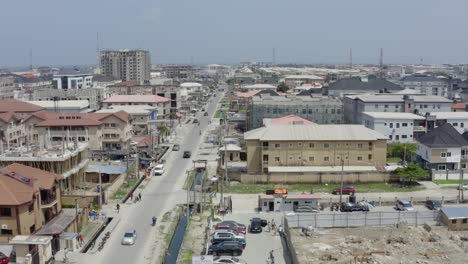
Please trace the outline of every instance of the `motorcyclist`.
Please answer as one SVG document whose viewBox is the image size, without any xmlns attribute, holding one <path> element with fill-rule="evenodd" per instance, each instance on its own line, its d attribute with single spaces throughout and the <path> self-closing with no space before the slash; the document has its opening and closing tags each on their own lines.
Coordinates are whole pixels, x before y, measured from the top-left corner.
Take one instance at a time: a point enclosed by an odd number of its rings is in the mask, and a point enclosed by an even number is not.
<svg viewBox="0 0 468 264">
<path fill-rule="evenodd" d="M 157 219 L 154 215 L 152 218 L 152 225 L 154 226 L 156 223 Z"/>
</svg>

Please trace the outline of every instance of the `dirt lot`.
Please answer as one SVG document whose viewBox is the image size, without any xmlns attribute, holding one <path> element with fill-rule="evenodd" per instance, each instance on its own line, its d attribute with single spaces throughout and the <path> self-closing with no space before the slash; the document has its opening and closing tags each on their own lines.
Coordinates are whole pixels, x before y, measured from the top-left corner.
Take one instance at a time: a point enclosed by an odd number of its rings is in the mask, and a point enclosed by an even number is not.
<svg viewBox="0 0 468 264">
<path fill-rule="evenodd" d="M 452 263 L 467 263 L 468 245 L 468 231 L 447 231 L 447 227 L 434 227 L 428 232 L 421 226 L 417 227 L 402 225 L 398 227 L 393 226 L 381 227 L 319 229 L 313 230 L 313 236 L 305 237 L 300 229 L 291 229 L 292 241 L 300 263 L 377 263 L 381 264 L 408 263 L 425 263 L 429 264 Z"/>
</svg>

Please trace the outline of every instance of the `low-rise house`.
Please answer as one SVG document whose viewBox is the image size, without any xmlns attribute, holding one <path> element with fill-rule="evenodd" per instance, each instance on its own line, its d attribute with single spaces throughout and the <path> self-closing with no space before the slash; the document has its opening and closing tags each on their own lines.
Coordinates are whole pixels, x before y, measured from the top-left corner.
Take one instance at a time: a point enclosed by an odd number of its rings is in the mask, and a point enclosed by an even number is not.
<svg viewBox="0 0 468 264">
<path fill-rule="evenodd" d="M 466 168 L 468 160 L 468 142 L 453 126 L 448 123 L 446 123 L 430 131 L 417 139 L 418 144 L 417 153 L 418 162 L 422 165 L 423 168 L 430 170 L 433 179 L 459 179 L 460 175 L 459 170 Z"/>
<path fill-rule="evenodd" d="M 448 230 L 453 231 L 459 231 L 468 230 L 468 207 L 466 206 L 457 206 L 455 207 L 442 207 L 440 211 L 440 216 L 441 222 L 448 226 Z"/>
<path fill-rule="evenodd" d="M 432 112 L 428 114 L 428 117 L 431 117 L 428 122 L 427 126 L 429 130 L 447 123 L 451 124 L 453 128 L 454 128 L 461 134 L 467 131 L 468 131 L 468 112 Z"/>
<path fill-rule="evenodd" d="M 278 190 L 273 190 L 273 194 L 265 194 L 259 195 L 258 200 L 258 207 L 264 212 L 275 212 L 279 211 L 283 212 L 294 211 L 300 206 L 306 206 L 312 209 L 319 209 L 319 204 L 320 196 L 316 194 L 300 193 L 283 193 L 283 188 Z M 274 193 L 276 191 L 279 193 Z"/>
<path fill-rule="evenodd" d="M 0 169 L 0 224 L 1 228 L 0 239 L 1 242 L 7 242 L 13 237 L 17 235 L 28 235 L 33 234 L 54 218 L 61 213 L 61 188 L 59 182 L 62 178 L 60 175 L 16 163 L 14 163 Z"/>
<path fill-rule="evenodd" d="M 362 112 L 363 125 L 369 128 L 379 132 L 388 137 L 388 143 L 412 143 L 418 137 L 426 132 L 425 117 L 410 113 L 376 112 Z"/>
<path fill-rule="evenodd" d="M 14 113 L 20 118 L 24 118 L 30 115 L 31 114 L 44 110 L 42 107 L 26 102 L 18 100 L 12 99 L 6 99 L 4 100 L 0 100 L 0 113 L 10 113 L 10 112 Z"/>
<path fill-rule="evenodd" d="M 115 95 L 103 101 L 104 108 L 109 108 L 116 105 L 124 106 L 139 105 L 143 105 L 147 106 L 148 105 L 157 108 L 157 120 L 164 120 L 169 118 L 170 110 L 170 105 L 171 99 L 167 98 L 156 95 Z"/>
<path fill-rule="evenodd" d="M 400 91 L 404 89 L 404 88 L 385 79 L 375 77 L 375 76 L 368 76 L 364 77 L 354 77 L 341 79 L 335 82 L 330 84 L 326 90 L 328 95 L 342 98 L 345 95 L 353 94 L 374 93 L 392 93 Z"/>
<path fill-rule="evenodd" d="M 271 181 L 304 182 L 325 182 L 338 180 L 333 176 L 326 176 L 327 173 L 340 173 L 342 164 L 347 174 L 357 173 L 367 174 L 366 177 L 347 176 L 346 181 L 360 180 L 365 181 L 383 181 L 384 177 L 370 175 L 386 164 L 386 137 L 380 133 L 360 125 L 277 125 L 263 127 L 246 132 L 244 136 L 247 152 L 247 173 L 253 175 L 267 175 Z"/>
</svg>

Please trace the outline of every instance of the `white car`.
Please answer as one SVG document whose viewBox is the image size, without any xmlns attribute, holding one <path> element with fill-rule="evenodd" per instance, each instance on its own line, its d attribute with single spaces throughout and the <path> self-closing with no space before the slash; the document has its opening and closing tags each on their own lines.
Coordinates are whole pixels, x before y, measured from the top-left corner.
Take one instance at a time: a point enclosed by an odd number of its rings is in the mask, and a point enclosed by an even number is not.
<svg viewBox="0 0 468 264">
<path fill-rule="evenodd" d="M 159 164 L 155 166 L 154 169 L 154 175 L 162 175 L 164 172 L 164 166 L 163 164 Z"/>
<path fill-rule="evenodd" d="M 214 257 L 214 264 L 247 264 L 247 262 L 238 258 L 234 257 L 222 256 L 218 257 Z"/>
<path fill-rule="evenodd" d="M 132 229 L 134 230 L 129 230 L 125 232 L 121 242 L 122 245 L 134 245 L 137 237 L 137 233 L 136 230 Z"/>
<path fill-rule="evenodd" d="M 245 239 L 245 235 L 244 234 L 240 234 L 232 230 L 228 229 L 216 229 L 213 234 L 212 236 L 215 237 L 219 237 L 220 234 L 230 234 L 236 238 L 243 239 Z"/>
</svg>

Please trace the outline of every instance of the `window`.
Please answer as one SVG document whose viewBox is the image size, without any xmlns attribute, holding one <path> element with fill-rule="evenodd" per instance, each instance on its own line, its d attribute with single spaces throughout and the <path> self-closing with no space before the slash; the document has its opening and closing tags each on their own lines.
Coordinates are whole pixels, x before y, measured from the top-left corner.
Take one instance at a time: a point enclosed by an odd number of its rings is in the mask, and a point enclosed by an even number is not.
<svg viewBox="0 0 468 264">
<path fill-rule="evenodd" d="M 407 135 L 402 135 L 401 137 L 404 139 L 408 138 L 407 137 Z"/>
<path fill-rule="evenodd" d="M 289 143 L 289 148 L 293 148 L 293 143 Z"/>
<path fill-rule="evenodd" d="M 465 219 L 462 219 L 462 223 L 464 224 L 468 223 L 468 219 L 467 218 L 463 218 Z"/>
<path fill-rule="evenodd" d="M 393 128 L 393 123 L 389 123 L 389 127 L 392 128 Z"/>
<path fill-rule="evenodd" d="M 275 148 L 278 149 L 280 148 L 280 144 L 276 143 L 278 144 L 275 144 Z"/>
<path fill-rule="evenodd" d="M 452 124 L 454 127 L 458 126 L 458 123 L 454 123 Z"/>
<path fill-rule="evenodd" d="M 362 156 L 358 156 L 357 159 L 358 161 L 362 161 L 362 159 L 363 161 Z"/>
<path fill-rule="evenodd" d="M 466 169 L 466 164 L 461 164 L 462 169 Z"/>
<path fill-rule="evenodd" d="M 329 161 L 329 157 L 327 156 L 328 157 L 324 157 L 324 161 L 327 162 Z"/>
<path fill-rule="evenodd" d="M 314 148 L 314 143 L 309 143 L 309 148 Z"/>
<path fill-rule="evenodd" d="M 13 235 L 13 233 L 11 229 L 1 229 L 1 234 L 4 235 Z"/>
<path fill-rule="evenodd" d="M 443 152 L 439 155 L 443 158 L 447 157 L 446 156 L 446 153 L 444 152 Z"/>
<path fill-rule="evenodd" d="M 309 161 L 312 162 L 314 161 L 314 157 L 309 157 Z"/>
<path fill-rule="evenodd" d="M 362 143 L 358 143 L 360 144 L 357 144 L 357 148 L 362 149 L 363 148 L 363 144 Z"/>
<path fill-rule="evenodd" d="M 446 170 L 446 166 L 444 165 L 438 165 L 438 170 Z"/>
<path fill-rule="evenodd" d="M 400 123 L 396 123 L 396 128 L 399 128 L 400 127 Z"/>
<path fill-rule="evenodd" d="M 399 135 L 396 135 L 396 138 L 394 139 L 399 140 Z"/>
<path fill-rule="evenodd" d="M 464 128 L 462 127 L 464 127 L 464 123 L 460 123 L 460 127 Z"/>
<path fill-rule="evenodd" d="M 28 206 L 28 210 L 30 213 L 34 211 L 34 203 L 32 203 Z"/>
<path fill-rule="evenodd" d="M 408 123 L 402 123 L 402 127 L 407 127 L 408 125 Z"/>
<path fill-rule="evenodd" d="M 384 108 L 388 108 L 388 105 L 384 105 Z"/>
<path fill-rule="evenodd" d="M 369 154 L 368 156 L 368 160 L 372 160 L 372 154 Z"/>
<path fill-rule="evenodd" d="M 456 219 L 452 219 L 451 222 L 452 224 L 456 224 L 457 220 Z"/>
<path fill-rule="evenodd" d="M 393 136 L 391 135 L 389 135 L 389 139 L 392 140 Z"/>
<path fill-rule="evenodd" d="M 446 155 L 447 157 L 451 157 L 451 152 L 447 152 Z"/>
<path fill-rule="evenodd" d="M 279 162 L 280 161 L 280 157 L 274 157 L 274 161 Z"/>
<path fill-rule="evenodd" d="M 325 143 L 324 146 L 324 148 L 329 148 L 331 146 L 327 143 Z"/>
<path fill-rule="evenodd" d="M 2 216 L 6 216 L 4 217 L 9 216 L 7 217 L 11 216 L 12 212 L 11 214 L 11 208 L 0 208 L 0 217 Z"/>
</svg>

